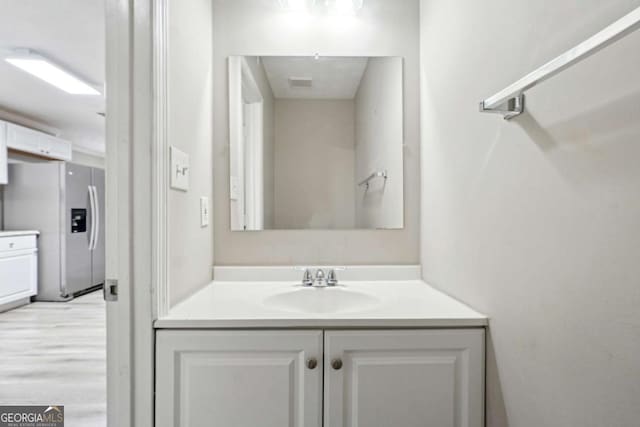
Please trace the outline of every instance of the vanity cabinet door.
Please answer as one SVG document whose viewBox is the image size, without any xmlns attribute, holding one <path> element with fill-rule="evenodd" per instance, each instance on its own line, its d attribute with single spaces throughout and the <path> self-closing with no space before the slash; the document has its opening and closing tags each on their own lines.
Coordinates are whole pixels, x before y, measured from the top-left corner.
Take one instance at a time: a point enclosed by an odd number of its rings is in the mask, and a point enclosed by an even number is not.
<svg viewBox="0 0 640 427">
<path fill-rule="evenodd" d="M 325 427 L 482 427 L 484 422 L 484 329 L 467 330 L 399 330 L 377 331 L 325 331 L 325 382 L 324 399 Z"/>
<path fill-rule="evenodd" d="M 156 427 L 162 427 L 322 427 L 322 331 L 170 331 L 162 330 L 157 332 L 156 401 Z"/>
</svg>

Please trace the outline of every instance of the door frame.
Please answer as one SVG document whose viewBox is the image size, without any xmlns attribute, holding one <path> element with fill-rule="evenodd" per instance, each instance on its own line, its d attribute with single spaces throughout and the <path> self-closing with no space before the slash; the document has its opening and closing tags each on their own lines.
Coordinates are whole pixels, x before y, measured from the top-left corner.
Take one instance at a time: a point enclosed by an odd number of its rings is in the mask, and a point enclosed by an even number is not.
<svg viewBox="0 0 640 427">
<path fill-rule="evenodd" d="M 264 196 L 263 153 L 263 100 L 258 101 L 245 104 L 244 114 L 246 114 L 245 123 L 247 130 L 244 143 L 245 189 L 244 193 L 245 197 L 245 223 L 247 230 L 262 230 L 264 226 L 263 200 Z"/>
<path fill-rule="evenodd" d="M 117 301 L 107 303 L 107 419 L 109 427 L 152 427 L 154 422 L 154 319 L 168 310 L 167 287 L 167 236 L 168 152 L 166 133 L 166 40 L 168 0 L 106 0 L 106 79 L 107 83 L 106 160 L 106 276 L 109 284 L 118 283 Z"/>
<path fill-rule="evenodd" d="M 238 185 L 242 187 L 240 192 L 242 200 L 230 200 L 232 226 L 232 230 L 262 230 L 264 221 L 263 201 L 264 195 L 263 152 L 263 134 L 264 98 L 247 62 L 245 57 L 233 56 L 228 59 L 229 84 L 230 146 L 230 170 L 241 176 L 236 177 Z M 240 210 L 243 216 L 239 217 Z"/>
</svg>

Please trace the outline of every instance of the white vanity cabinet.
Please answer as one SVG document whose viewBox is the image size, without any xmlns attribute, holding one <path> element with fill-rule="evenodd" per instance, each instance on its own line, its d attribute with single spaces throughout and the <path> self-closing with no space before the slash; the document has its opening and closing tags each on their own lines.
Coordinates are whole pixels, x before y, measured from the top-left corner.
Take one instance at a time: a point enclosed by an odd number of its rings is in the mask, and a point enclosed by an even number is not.
<svg viewBox="0 0 640 427">
<path fill-rule="evenodd" d="M 472 329 L 393 330 L 235 331 L 207 331 L 161 330 L 157 332 L 156 427 L 198 427 L 207 425 L 243 427 L 394 427 L 481 427 L 484 422 L 484 328 Z"/>
<path fill-rule="evenodd" d="M 158 331 L 157 337 L 156 394 L 156 427 L 201 427 L 205 426 L 238 427 L 280 427 L 291 426 L 322 427 L 322 331 L 178 331 Z"/>
<path fill-rule="evenodd" d="M 480 427 L 484 425 L 484 329 L 471 329 L 467 330 L 409 330 L 325 331 L 324 427 L 426 427 Z"/>
</svg>

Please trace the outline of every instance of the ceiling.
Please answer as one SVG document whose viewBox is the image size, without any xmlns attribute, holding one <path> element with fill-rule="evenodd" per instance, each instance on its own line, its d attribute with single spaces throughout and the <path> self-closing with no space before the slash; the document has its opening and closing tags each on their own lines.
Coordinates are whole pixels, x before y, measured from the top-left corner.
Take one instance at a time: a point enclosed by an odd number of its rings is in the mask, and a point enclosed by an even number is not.
<svg viewBox="0 0 640 427">
<path fill-rule="evenodd" d="M 0 56 L 3 50 L 20 47 L 32 49 L 43 54 L 98 87 L 103 87 L 105 78 L 105 27 L 104 0 L 0 0 Z M 105 110 L 104 96 L 71 95 L 20 70 L 0 58 L 0 109 L 12 113 L 4 117 L 18 115 L 59 130 L 59 136 L 73 142 L 74 148 L 104 153 L 105 118 L 96 114 Z"/>
<path fill-rule="evenodd" d="M 275 98 L 280 99 L 353 99 L 356 94 L 368 62 L 368 57 L 321 57 L 317 58 L 311 57 L 260 57 Z M 299 79 L 312 79 L 311 87 L 292 87 L 289 81 L 290 78 Z"/>
</svg>

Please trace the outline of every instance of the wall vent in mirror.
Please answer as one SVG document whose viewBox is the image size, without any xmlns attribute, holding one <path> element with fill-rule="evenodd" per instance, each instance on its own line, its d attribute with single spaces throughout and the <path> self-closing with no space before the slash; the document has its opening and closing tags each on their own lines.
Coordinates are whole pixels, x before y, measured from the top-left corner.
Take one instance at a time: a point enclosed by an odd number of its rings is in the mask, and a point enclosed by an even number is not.
<svg viewBox="0 0 640 427">
<path fill-rule="evenodd" d="M 229 201 L 232 231 L 251 231 L 275 229 L 400 229 L 404 227 L 403 170 L 403 60 L 398 57 L 346 57 L 312 56 L 307 57 L 235 56 L 229 58 L 230 152 Z"/>
<path fill-rule="evenodd" d="M 289 80 L 289 85 L 293 88 L 308 88 L 312 87 L 313 83 L 313 82 L 312 78 L 294 77 L 290 77 Z"/>
</svg>

